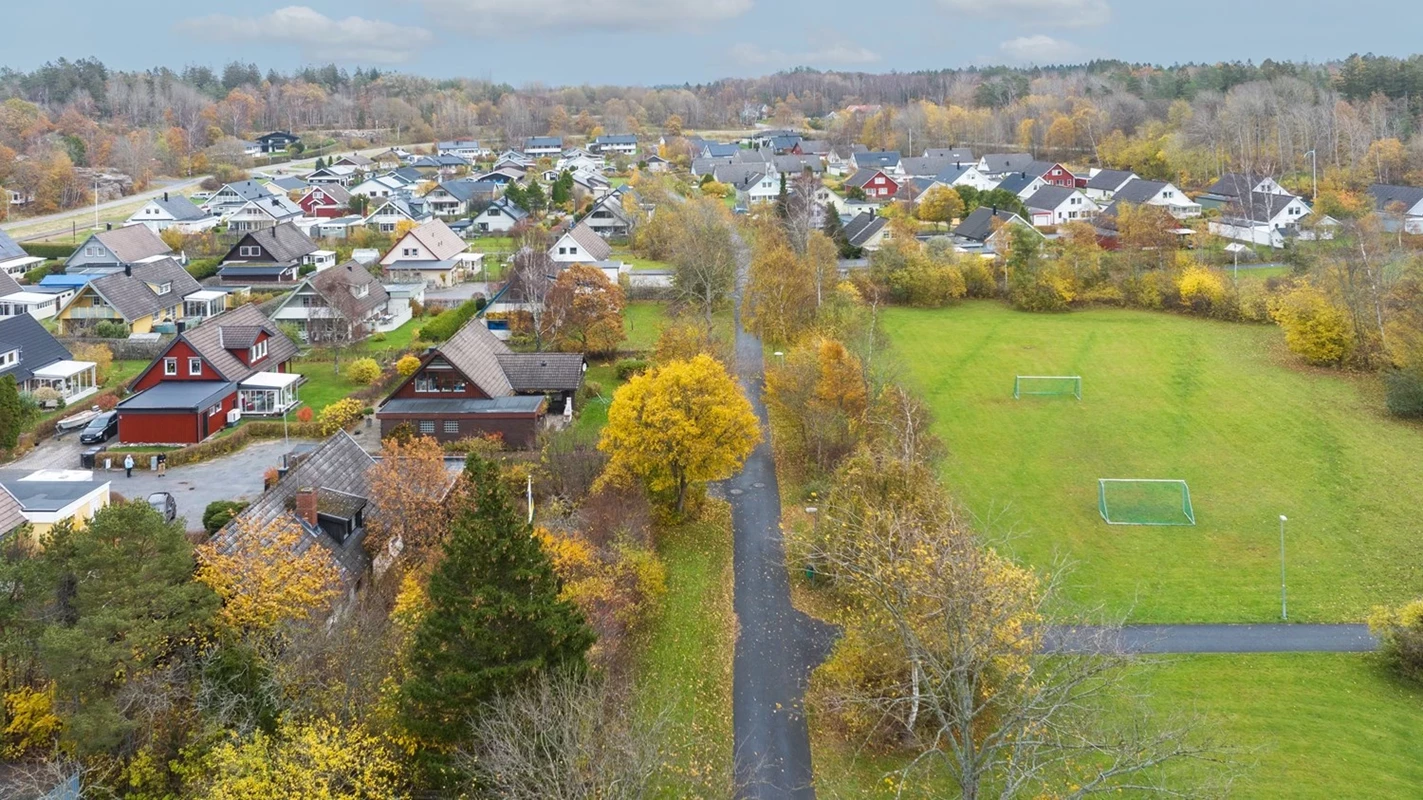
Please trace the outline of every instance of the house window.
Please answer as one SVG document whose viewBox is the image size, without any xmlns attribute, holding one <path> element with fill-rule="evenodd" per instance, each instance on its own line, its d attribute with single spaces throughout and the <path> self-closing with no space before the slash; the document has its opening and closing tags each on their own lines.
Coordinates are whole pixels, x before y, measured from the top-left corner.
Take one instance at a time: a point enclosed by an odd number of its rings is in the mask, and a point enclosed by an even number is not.
<svg viewBox="0 0 1423 800">
<path fill-rule="evenodd" d="M 208 417 L 216 416 L 221 413 L 222 409 L 221 404 L 219 404 L 212 407 L 208 410 Z"/>
<path fill-rule="evenodd" d="M 166 358 L 163 360 L 164 372 L 164 376 L 176 376 L 178 373 L 178 362 L 176 358 Z"/>
<path fill-rule="evenodd" d="M 157 294 L 162 295 L 170 293 L 172 289 L 172 285 L 171 282 L 166 282 L 159 285 L 157 289 Z"/>
<path fill-rule="evenodd" d="M 568 254 L 568 248 L 561 246 L 557 249 L 560 255 L 564 255 Z"/>
<path fill-rule="evenodd" d="M 435 431 L 435 422 L 432 420 L 423 420 L 419 422 L 419 432 L 423 434 L 433 434 Z"/>
<path fill-rule="evenodd" d="M 188 374 L 191 376 L 197 376 L 202 374 L 202 358 L 190 357 L 188 360 Z"/>
<path fill-rule="evenodd" d="M 417 248 L 402 248 L 402 256 L 407 257 L 414 257 L 417 253 Z"/>
<path fill-rule="evenodd" d="M 90 305 L 93 307 L 100 307 L 104 305 L 103 298 L 95 296 L 90 298 Z"/>
<path fill-rule="evenodd" d="M 268 344 L 267 340 L 263 340 L 254 344 L 249 351 L 249 363 L 254 363 L 266 357 L 268 350 Z"/>
<path fill-rule="evenodd" d="M 239 257 L 259 257 L 261 254 L 261 250 L 260 246 L 243 245 L 239 247 Z"/>
<path fill-rule="evenodd" d="M 18 350 L 12 350 L 0 354 L 0 367 L 7 367 L 18 362 Z"/>
<path fill-rule="evenodd" d="M 459 434 L 459 422 L 454 420 L 448 420 L 443 422 L 443 432 L 447 434 Z"/>
<path fill-rule="evenodd" d="M 91 246 L 85 248 L 85 257 L 95 257 L 100 256 L 101 252 L 100 248 Z"/>
</svg>

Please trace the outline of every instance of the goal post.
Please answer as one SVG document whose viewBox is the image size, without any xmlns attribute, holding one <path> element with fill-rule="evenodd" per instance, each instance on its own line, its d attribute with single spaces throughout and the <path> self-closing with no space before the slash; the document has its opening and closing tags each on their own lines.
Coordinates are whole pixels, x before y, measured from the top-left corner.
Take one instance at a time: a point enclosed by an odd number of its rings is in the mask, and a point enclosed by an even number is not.
<svg viewBox="0 0 1423 800">
<path fill-rule="evenodd" d="M 1189 488 L 1186 481 L 1174 479 L 1104 479 L 1099 479 L 1099 511 L 1103 519 L 1110 525 L 1190 526 L 1196 524 Z"/>
<path fill-rule="evenodd" d="M 1042 376 L 1020 375 L 1015 377 L 1013 397 L 1017 399 L 1026 396 L 1060 396 L 1071 395 L 1080 401 L 1082 397 L 1082 378 L 1078 376 Z"/>
</svg>

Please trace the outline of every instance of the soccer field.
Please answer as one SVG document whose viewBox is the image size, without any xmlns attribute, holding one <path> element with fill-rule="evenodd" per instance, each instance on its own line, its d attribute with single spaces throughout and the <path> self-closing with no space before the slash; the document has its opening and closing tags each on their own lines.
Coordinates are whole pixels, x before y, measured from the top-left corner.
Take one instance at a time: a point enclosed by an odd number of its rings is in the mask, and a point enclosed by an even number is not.
<svg viewBox="0 0 1423 800">
<path fill-rule="evenodd" d="M 906 383 L 929 403 L 948 451 L 943 470 L 947 486 L 989 536 L 1023 559 L 1045 569 L 1061 557 L 1072 564 L 1070 588 L 1074 599 L 1124 613 L 1137 622 L 1260 622 L 1278 619 L 1280 599 L 1279 515 L 1286 514 L 1290 620 L 1361 621 L 1371 606 L 1423 595 L 1423 565 L 1417 555 L 1423 529 L 1423 428 L 1386 418 L 1368 380 L 1295 369 L 1277 329 L 1126 310 L 1095 310 L 1062 315 L 1022 314 L 993 303 L 977 302 L 945 310 L 889 309 L 883 317 Z M 1108 526 L 1098 511 L 1098 478 L 1161 478 L 1187 481 L 1197 524 L 1183 527 Z M 1013 398 L 1014 375 L 1081 375 L 1083 400 L 1069 396 Z"/>
</svg>

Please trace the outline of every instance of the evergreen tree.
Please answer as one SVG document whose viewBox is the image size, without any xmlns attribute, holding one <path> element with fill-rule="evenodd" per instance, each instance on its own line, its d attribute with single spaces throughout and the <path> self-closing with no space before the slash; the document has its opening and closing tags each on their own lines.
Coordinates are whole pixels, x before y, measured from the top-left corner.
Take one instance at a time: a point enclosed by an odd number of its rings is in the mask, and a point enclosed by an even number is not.
<svg viewBox="0 0 1423 800">
<path fill-rule="evenodd" d="M 429 607 L 413 636 L 408 659 L 408 676 L 400 690 L 401 718 L 407 729 L 437 750 L 466 738 L 470 718 L 484 703 L 550 668 L 584 668 L 584 655 L 595 639 L 578 608 L 560 597 L 561 585 L 546 553 L 512 502 L 495 464 L 471 454 L 465 466 L 469 494 L 456 508 L 441 560 L 429 579 Z"/>
<path fill-rule="evenodd" d="M 845 235 L 843 225 L 839 215 L 832 206 L 826 208 L 825 220 L 822 231 L 836 245 L 838 256 L 843 259 L 858 258 L 861 254 L 860 249 L 851 245 Z"/>
<path fill-rule="evenodd" d="M 551 191 L 551 197 L 552 201 L 555 206 L 562 206 L 571 200 L 573 193 L 573 177 L 570 171 L 564 170 L 556 181 L 552 184 Z"/>
<path fill-rule="evenodd" d="M 13 375 L 0 376 L 0 450 L 11 450 L 17 445 L 23 422 L 23 407 L 20 400 L 16 381 Z"/>
<path fill-rule="evenodd" d="M 532 212 L 539 212 L 545 210 L 547 206 L 547 196 L 537 180 L 531 180 L 523 195 L 526 201 L 525 208 Z"/>
<path fill-rule="evenodd" d="M 524 189 L 516 182 L 511 182 L 507 186 L 503 196 L 505 200 L 525 210 L 529 210 L 528 203 L 526 198 Z"/>
<path fill-rule="evenodd" d="M 787 178 L 785 173 L 781 173 L 779 177 L 779 185 L 778 194 L 776 202 L 776 208 L 778 215 L 783 219 L 787 218 L 789 212 L 788 205 L 788 193 Z"/>
<path fill-rule="evenodd" d="M 318 170 L 324 169 L 326 167 L 326 163 L 324 157 L 318 157 L 315 162 L 315 169 Z"/>
</svg>

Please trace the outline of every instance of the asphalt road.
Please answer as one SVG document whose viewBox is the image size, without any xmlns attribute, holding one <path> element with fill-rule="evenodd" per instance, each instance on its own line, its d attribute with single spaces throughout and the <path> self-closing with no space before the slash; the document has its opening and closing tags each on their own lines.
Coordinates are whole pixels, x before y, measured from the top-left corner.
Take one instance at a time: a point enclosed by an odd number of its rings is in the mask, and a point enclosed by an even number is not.
<svg viewBox="0 0 1423 800">
<path fill-rule="evenodd" d="M 1370 652 L 1377 648 L 1377 642 L 1362 624 L 1282 624 L 1220 624 L 1128 625 L 1108 640 L 1123 652 L 1145 654 L 1274 653 L 1318 652 Z M 1094 628 L 1057 629 L 1048 635 L 1046 649 L 1055 652 L 1075 652 L 1101 641 L 1101 629 Z"/>
<path fill-rule="evenodd" d="M 825 658 L 835 637 L 835 630 L 793 608 L 780 528 L 781 508 L 765 408 L 760 396 L 764 377 L 761 340 L 743 330 L 737 313 L 736 370 L 761 421 L 764 438 L 737 476 L 721 485 L 733 511 L 734 545 L 734 604 L 740 630 L 734 656 L 733 699 L 734 761 L 739 797 L 754 800 L 806 799 L 815 797 L 809 735 L 803 705 L 805 688 L 811 671 Z"/>
</svg>

